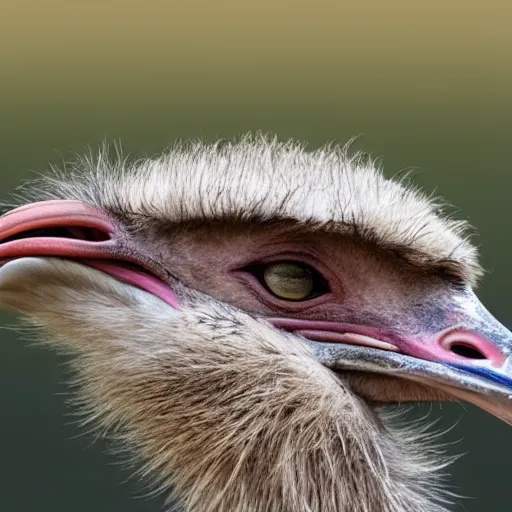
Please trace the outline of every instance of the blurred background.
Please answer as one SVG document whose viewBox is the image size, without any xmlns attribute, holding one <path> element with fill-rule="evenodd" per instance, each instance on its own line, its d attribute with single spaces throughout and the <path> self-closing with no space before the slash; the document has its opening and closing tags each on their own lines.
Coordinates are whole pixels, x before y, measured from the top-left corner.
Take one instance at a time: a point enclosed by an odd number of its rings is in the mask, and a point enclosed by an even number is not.
<svg viewBox="0 0 512 512">
<path fill-rule="evenodd" d="M 414 180 L 428 191 L 445 196 L 477 228 L 483 263 L 488 272 L 479 288 L 479 295 L 502 322 L 512 326 L 512 236 L 510 232 L 512 169 L 512 62 L 511 9 L 508 2 L 458 1 L 315 1 L 287 0 L 156 2 L 107 1 L 0 1 L 0 199 L 21 181 L 106 139 L 122 141 L 125 151 L 140 156 L 158 153 L 176 138 L 200 137 L 209 140 L 261 129 L 306 141 L 312 149 L 332 139 L 344 142 L 358 134 L 355 146 L 382 158 L 388 176 L 407 168 L 415 169 Z M 147 489 L 108 452 L 108 444 L 80 432 L 66 403 L 69 396 L 62 359 L 42 349 L 29 347 L 15 332 L 0 329 L 0 510 L 8 512 L 49 511 L 145 512 L 162 510 L 164 497 L 147 497 Z M 450 454 L 468 453 L 451 467 L 453 491 L 470 499 L 458 499 L 454 510 L 504 512 L 512 509 L 510 482 L 512 430 L 492 417 L 469 406 L 444 404 L 416 408 L 416 416 L 430 412 L 430 419 L 440 418 L 441 428 L 455 427 L 445 436 Z M 1 315 L 1 325 L 16 324 L 15 316 Z"/>
</svg>

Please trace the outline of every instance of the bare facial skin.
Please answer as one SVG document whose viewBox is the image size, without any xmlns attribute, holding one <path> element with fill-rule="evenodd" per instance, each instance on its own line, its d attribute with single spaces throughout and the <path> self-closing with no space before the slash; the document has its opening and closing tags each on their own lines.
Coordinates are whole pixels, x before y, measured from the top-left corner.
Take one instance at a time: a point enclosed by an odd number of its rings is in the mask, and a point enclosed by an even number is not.
<svg viewBox="0 0 512 512">
<path fill-rule="evenodd" d="M 148 240 L 143 238 L 136 242 L 151 248 L 170 272 L 186 285 L 217 297 L 244 309 L 267 316 L 280 316 L 335 321 L 342 317 L 346 322 L 374 324 L 380 326 L 396 326 L 398 318 L 407 316 L 403 312 L 423 307 L 426 297 L 452 293 L 453 284 L 433 274 L 429 275 L 372 246 L 359 243 L 351 238 L 318 232 L 295 232 L 290 225 L 273 228 L 251 225 L 207 225 L 191 229 L 176 227 L 173 236 L 170 231 Z M 309 300 L 297 301 L 281 300 L 266 289 L 254 274 L 253 267 L 280 261 L 292 261 L 313 267 L 327 281 L 328 289 L 320 296 Z"/>
<path fill-rule="evenodd" d="M 290 225 L 268 227 L 251 224 L 239 225 L 207 224 L 203 226 L 178 226 L 171 229 L 155 227 L 156 232 L 148 239 L 143 232 L 134 234 L 136 242 L 158 257 L 173 276 L 186 285 L 228 302 L 246 311 L 265 317 L 281 317 L 335 322 L 341 318 L 347 323 L 377 326 L 380 331 L 399 336 L 401 332 L 414 332 L 423 337 L 433 328 L 442 329 L 440 325 L 435 326 L 424 312 L 428 305 L 428 300 L 448 300 L 457 285 L 434 274 L 424 272 L 369 244 L 363 244 L 349 237 L 312 231 L 300 233 Z M 322 277 L 327 286 L 324 293 L 309 300 L 295 302 L 278 298 L 265 286 L 257 267 L 283 261 L 290 261 L 310 266 Z M 361 390 L 366 398 L 378 401 L 396 401 L 399 394 L 401 401 L 414 400 L 431 400 L 447 394 L 418 384 L 399 382 L 400 394 L 387 391 L 394 379 L 385 379 L 377 386 L 371 385 L 371 379 L 360 379 L 353 377 L 353 385 Z M 416 320 L 420 315 L 422 322 Z"/>
</svg>

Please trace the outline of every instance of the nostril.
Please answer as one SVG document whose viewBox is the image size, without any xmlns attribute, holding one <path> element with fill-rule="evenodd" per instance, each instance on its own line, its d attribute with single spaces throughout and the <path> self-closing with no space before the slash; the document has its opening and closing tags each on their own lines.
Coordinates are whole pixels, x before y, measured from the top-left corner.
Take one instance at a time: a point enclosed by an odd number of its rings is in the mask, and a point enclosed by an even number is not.
<svg viewBox="0 0 512 512">
<path fill-rule="evenodd" d="M 484 360 L 488 358 L 477 348 L 472 346 L 465 343 L 457 342 L 453 342 L 447 348 L 452 352 L 457 355 L 469 359 Z"/>
<path fill-rule="evenodd" d="M 437 342 L 444 352 L 456 357 L 474 361 L 489 361 L 495 366 L 502 365 L 506 357 L 495 344 L 477 332 L 463 329 L 456 329 L 441 335 Z"/>
</svg>

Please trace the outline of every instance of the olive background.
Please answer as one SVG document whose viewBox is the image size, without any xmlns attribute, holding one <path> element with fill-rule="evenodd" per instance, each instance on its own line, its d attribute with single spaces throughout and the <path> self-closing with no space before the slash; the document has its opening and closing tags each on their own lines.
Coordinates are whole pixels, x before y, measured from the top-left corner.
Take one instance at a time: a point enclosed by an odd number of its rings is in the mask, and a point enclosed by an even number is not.
<svg viewBox="0 0 512 512">
<path fill-rule="evenodd" d="M 121 141 L 125 152 L 138 156 L 157 154 L 178 137 L 212 140 L 258 130 L 306 141 L 311 149 L 331 140 L 344 142 L 357 135 L 354 146 L 382 159 L 387 175 L 413 168 L 413 180 L 427 191 L 441 195 L 457 207 L 455 216 L 467 218 L 479 233 L 475 237 L 487 272 L 477 292 L 487 306 L 504 323 L 512 326 L 512 308 L 511 159 L 512 11 L 507 2 L 444 1 L 440 2 L 287 0 L 157 2 L 105 1 L 0 1 L 0 197 L 4 197 L 21 181 L 105 141 Z M 0 510 L 8 512 L 49 511 L 162 511 L 165 496 L 148 497 L 148 489 L 109 453 L 110 444 L 78 429 L 72 409 L 65 404 L 70 397 L 63 360 L 47 350 L 30 347 L 20 334 L 4 327 L 0 328 Z M 466 454 L 451 467 L 452 477 L 446 479 L 456 493 L 470 498 L 457 498 L 453 510 L 504 512 L 512 509 L 511 485 L 512 429 L 487 414 L 460 403 L 415 407 L 412 416 L 428 415 L 427 421 L 439 420 L 438 428 L 452 428 L 444 437 L 450 454 Z M 17 325 L 15 315 L 1 314 L 0 326 Z"/>
</svg>

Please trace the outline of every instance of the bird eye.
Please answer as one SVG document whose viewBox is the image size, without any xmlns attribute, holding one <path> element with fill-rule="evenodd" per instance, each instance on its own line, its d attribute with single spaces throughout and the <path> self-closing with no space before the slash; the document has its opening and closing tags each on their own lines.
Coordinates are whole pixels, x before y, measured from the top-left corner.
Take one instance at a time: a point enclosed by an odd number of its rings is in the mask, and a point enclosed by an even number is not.
<svg viewBox="0 0 512 512">
<path fill-rule="evenodd" d="M 277 297 L 283 299 L 297 301 L 305 300 L 313 297 L 315 290 L 315 273 L 313 269 L 307 265 L 293 262 L 278 262 L 266 266 L 263 273 L 263 280 L 268 289 Z"/>
</svg>

